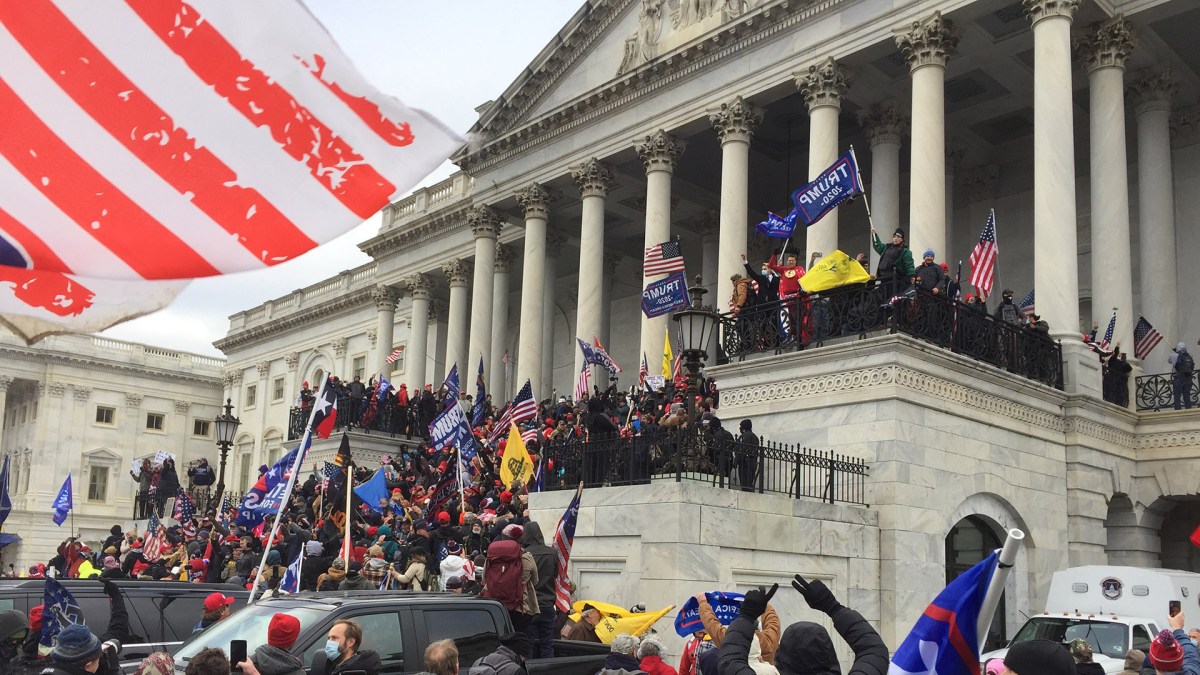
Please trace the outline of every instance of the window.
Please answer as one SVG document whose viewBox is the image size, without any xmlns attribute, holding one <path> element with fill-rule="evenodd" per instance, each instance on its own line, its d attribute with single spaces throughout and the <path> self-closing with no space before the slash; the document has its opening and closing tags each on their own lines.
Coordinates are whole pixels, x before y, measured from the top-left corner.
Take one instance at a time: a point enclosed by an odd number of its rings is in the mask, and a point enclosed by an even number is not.
<svg viewBox="0 0 1200 675">
<path fill-rule="evenodd" d="M 244 452 L 241 456 L 239 463 L 239 486 L 241 493 L 247 491 L 249 487 L 249 477 L 251 461 L 249 452 Z"/>
<path fill-rule="evenodd" d="M 27 420 L 27 406 L 23 405 L 19 409 L 19 424 L 24 425 Z"/>
<path fill-rule="evenodd" d="M 249 408 L 253 408 L 256 404 L 257 385 L 247 385 L 246 392 L 246 402 L 244 407 Z"/>
<path fill-rule="evenodd" d="M 404 664 L 404 654 L 398 613 L 390 612 L 379 613 L 348 616 L 339 616 L 337 620 L 348 619 L 360 624 L 364 636 L 365 648 L 376 650 L 382 662 L 382 672 L 414 671 L 416 667 L 406 668 Z M 324 648 L 328 631 L 333 628 L 331 622 L 324 632 L 317 634 L 315 642 L 304 649 L 300 658 L 306 668 L 311 667 L 315 655 Z M 463 656 L 460 648 L 460 663 L 466 662 Z"/>
<path fill-rule="evenodd" d="M 471 663 L 494 651 L 499 646 L 498 629 L 490 612 L 478 609 L 457 608 L 453 610 L 423 612 L 429 642 L 445 639 L 453 639 L 459 651 L 459 663 Z"/>
<path fill-rule="evenodd" d="M 208 437 L 210 436 L 211 422 L 207 420 L 195 419 L 193 423 L 193 436 Z"/>
<path fill-rule="evenodd" d="M 161 431 L 164 429 L 164 425 L 165 415 L 158 413 L 147 413 L 146 420 L 146 429 L 150 430 Z"/>
<path fill-rule="evenodd" d="M 97 406 L 95 420 L 96 424 L 112 425 L 114 424 L 115 412 L 115 408 L 104 406 Z"/>
<path fill-rule="evenodd" d="M 272 401 L 280 401 L 284 399 L 285 383 L 285 378 L 281 376 L 274 379 L 273 384 Z"/>
<path fill-rule="evenodd" d="M 98 466 L 91 468 L 89 472 L 88 489 L 88 501 L 95 501 L 102 502 L 106 501 L 107 496 L 108 468 Z"/>
<path fill-rule="evenodd" d="M 38 401 L 34 400 L 31 405 L 31 420 L 36 420 L 38 413 Z"/>
<path fill-rule="evenodd" d="M 352 376 L 365 377 L 365 356 L 358 356 L 353 359 Z"/>
<path fill-rule="evenodd" d="M 1137 624 L 1133 628 L 1133 632 L 1132 649 L 1140 650 L 1144 652 L 1148 652 L 1150 648 L 1152 639 L 1151 634 L 1147 629 L 1145 625 Z"/>
</svg>

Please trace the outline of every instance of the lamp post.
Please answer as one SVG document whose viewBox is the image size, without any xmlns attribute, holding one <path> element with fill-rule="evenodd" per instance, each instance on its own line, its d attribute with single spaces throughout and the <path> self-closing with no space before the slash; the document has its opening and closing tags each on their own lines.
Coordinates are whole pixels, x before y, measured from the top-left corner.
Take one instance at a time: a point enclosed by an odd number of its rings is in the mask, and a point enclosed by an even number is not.
<svg viewBox="0 0 1200 675">
<path fill-rule="evenodd" d="M 702 280 L 698 274 L 695 279 L 695 285 L 688 289 L 691 299 L 691 306 L 674 313 L 673 320 L 678 324 L 679 340 L 682 350 L 681 354 L 687 377 L 686 400 L 689 426 L 695 423 L 695 397 L 699 390 L 699 371 L 704 361 L 708 359 L 707 349 L 711 343 L 713 332 L 719 321 L 719 316 L 709 307 L 701 305 L 703 296 L 708 292 L 701 284 Z"/>
<path fill-rule="evenodd" d="M 237 429 L 240 424 L 240 420 L 232 415 L 231 399 L 227 399 L 223 414 L 217 416 L 214 421 L 215 429 L 216 443 L 220 450 L 219 474 L 216 493 L 214 502 L 219 510 L 221 506 L 221 502 L 225 488 L 225 472 L 228 453 Z"/>
</svg>

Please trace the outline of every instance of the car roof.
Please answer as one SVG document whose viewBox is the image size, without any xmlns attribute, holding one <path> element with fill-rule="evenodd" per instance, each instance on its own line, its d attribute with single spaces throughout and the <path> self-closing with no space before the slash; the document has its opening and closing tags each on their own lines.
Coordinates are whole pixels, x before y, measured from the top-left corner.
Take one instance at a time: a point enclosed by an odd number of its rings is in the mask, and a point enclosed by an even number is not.
<svg viewBox="0 0 1200 675">
<path fill-rule="evenodd" d="M 295 607 L 307 607 L 326 611 L 345 606 L 370 606 L 394 604 L 416 604 L 429 605 L 461 603 L 497 604 L 492 600 L 481 599 L 475 596 L 443 592 L 401 591 L 383 591 L 372 589 L 367 590 L 323 591 L 305 591 L 297 594 L 277 595 L 260 601 L 265 605 Z"/>
<path fill-rule="evenodd" d="M 150 589 L 156 592 L 168 589 L 187 589 L 198 593 L 202 592 L 206 593 L 219 592 L 228 595 L 241 597 L 250 593 L 244 588 L 227 584 L 199 583 L 188 583 L 176 581 L 158 581 L 127 579 L 112 579 L 113 584 L 123 590 Z M 0 590 L 28 590 L 44 588 L 45 579 L 0 579 Z M 83 590 L 93 589 L 100 593 L 104 593 L 104 586 L 96 579 L 63 579 L 58 581 L 74 593 Z"/>
</svg>

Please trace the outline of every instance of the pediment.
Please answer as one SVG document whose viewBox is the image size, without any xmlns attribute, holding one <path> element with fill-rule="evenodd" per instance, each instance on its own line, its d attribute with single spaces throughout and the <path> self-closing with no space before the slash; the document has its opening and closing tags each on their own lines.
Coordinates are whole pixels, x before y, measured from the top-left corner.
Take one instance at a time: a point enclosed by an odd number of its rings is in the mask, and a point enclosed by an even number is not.
<svg viewBox="0 0 1200 675">
<path fill-rule="evenodd" d="M 83 455 L 86 462 L 92 465 L 114 466 L 122 461 L 122 456 L 111 450 L 104 447 L 100 447 L 84 453 Z"/>
</svg>

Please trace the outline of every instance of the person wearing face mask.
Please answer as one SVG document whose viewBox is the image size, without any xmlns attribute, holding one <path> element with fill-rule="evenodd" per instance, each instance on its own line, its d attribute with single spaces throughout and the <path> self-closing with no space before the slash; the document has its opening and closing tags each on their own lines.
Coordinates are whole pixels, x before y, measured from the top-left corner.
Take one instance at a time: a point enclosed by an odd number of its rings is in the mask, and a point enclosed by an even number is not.
<svg viewBox="0 0 1200 675">
<path fill-rule="evenodd" d="M 348 620 L 343 620 L 335 622 L 329 632 L 323 651 L 314 656 L 311 675 L 330 675 L 354 671 L 361 671 L 367 675 L 379 675 L 382 666 L 379 655 L 373 650 L 361 649 L 362 641 L 362 629 L 358 623 Z"/>
<path fill-rule="evenodd" d="M 29 632 L 29 625 L 26 615 L 18 610 L 0 611 L 0 672 L 7 672 L 16 675 L 30 675 L 41 672 L 41 665 L 21 648 Z"/>
</svg>

